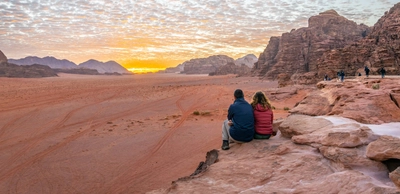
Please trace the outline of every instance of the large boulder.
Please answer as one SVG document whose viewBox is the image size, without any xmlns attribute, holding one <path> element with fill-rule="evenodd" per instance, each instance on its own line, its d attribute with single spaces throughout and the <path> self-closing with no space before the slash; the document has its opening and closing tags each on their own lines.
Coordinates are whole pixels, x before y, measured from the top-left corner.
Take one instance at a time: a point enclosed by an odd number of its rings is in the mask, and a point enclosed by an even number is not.
<svg viewBox="0 0 400 194">
<path fill-rule="evenodd" d="M 346 80 L 345 82 L 341 83 L 330 81 L 323 81 L 318 83 L 317 86 L 318 90 L 312 92 L 307 96 L 292 109 L 289 112 L 293 114 L 302 114 L 314 116 L 329 115 L 339 115 L 343 117 L 352 119 L 362 123 L 375 124 L 400 121 L 400 113 L 398 96 L 400 89 L 400 81 L 396 79 L 375 79 L 359 80 L 356 79 L 352 80 Z"/>
<path fill-rule="evenodd" d="M 343 125 L 338 125 L 333 127 L 331 126 L 327 128 L 321 128 L 314 130 L 310 133 L 301 135 L 297 135 L 292 137 L 292 141 L 299 144 L 305 144 L 317 146 L 333 146 L 341 148 L 351 148 L 366 145 L 375 140 L 379 137 L 373 133 L 371 129 L 365 126 L 361 126 L 358 124 L 345 124 Z"/>
<path fill-rule="evenodd" d="M 381 136 L 379 139 L 373 142 L 368 145 L 366 155 L 370 158 L 374 160 L 380 161 L 384 161 L 390 159 L 399 159 L 400 161 L 400 139 L 395 137 L 389 136 Z"/>
<path fill-rule="evenodd" d="M 323 118 L 309 117 L 311 116 L 301 115 L 291 115 L 280 124 L 279 129 L 281 132 L 282 136 L 290 138 L 294 136 L 300 135 L 309 134 L 313 132 L 322 128 L 332 126 L 331 122 Z"/>
<path fill-rule="evenodd" d="M 390 179 L 391 179 L 398 188 L 400 188 L 400 168 L 397 168 L 396 170 L 390 173 L 389 174 Z"/>
</svg>

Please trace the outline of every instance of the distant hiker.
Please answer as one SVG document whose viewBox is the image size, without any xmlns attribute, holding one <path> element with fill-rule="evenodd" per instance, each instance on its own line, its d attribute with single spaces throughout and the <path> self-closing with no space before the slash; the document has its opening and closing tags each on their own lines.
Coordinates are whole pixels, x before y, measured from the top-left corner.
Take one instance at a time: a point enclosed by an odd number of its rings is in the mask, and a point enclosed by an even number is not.
<svg viewBox="0 0 400 194">
<path fill-rule="evenodd" d="M 328 75 L 326 73 L 324 76 L 324 81 L 328 81 Z"/>
<path fill-rule="evenodd" d="M 369 75 L 370 70 L 366 65 L 364 69 L 366 76 L 367 78 Z"/>
<path fill-rule="evenodd" d="M 254 124 L 255 132 L 254 139 L 268 139 L 272 136 L 276 135 L 276 132 L 273 131 L 273 114 L 272 107 L 269 101 L 269 100 L 263 92 L 259 91 L 253 95 L 253 101 L 250 103 L 253 108 L 254 118 Z"/>
<path fill-rule="evenodd" d="M 340 73 L 342 72 L 338 71 L 337 73 L 338 81 L 340 78 Z"/>
<path fill-rule="evenodd" d="M 382 78 L 384 78 L 386 71 L 383 66 L 379 71 L 381 74 Z"/>
<path fill-rule="evenodd" d="M 222 138 L 223 142 L 221 146 L 222 150 L 227 150 L 231 147 L 228 146 L 231 139 L 233 142 L 242 143 L 249 142 L 253 140 L 254 134 L 254 120 L 253 109 L 251 105 L 246 101 L 245 101 L 243 92 L 240 88 L 234 91 L 234 97 L 235 99 L 233 104 L 231 104 L 228 110 L 227 120 L 225 120 L 222 126 Z"/>
<path fill-rule="evenodd" d="M 358 73 L 358 76 L 362 76 L 361 73 Z"/>
<path fill-rule="evenodd" d="M 345 81 L 344 80 L 344 78 L 345 74 L 343 70 L 341 70 L 340 75 L 339 74 L 341 82 Z"/>
</svg>

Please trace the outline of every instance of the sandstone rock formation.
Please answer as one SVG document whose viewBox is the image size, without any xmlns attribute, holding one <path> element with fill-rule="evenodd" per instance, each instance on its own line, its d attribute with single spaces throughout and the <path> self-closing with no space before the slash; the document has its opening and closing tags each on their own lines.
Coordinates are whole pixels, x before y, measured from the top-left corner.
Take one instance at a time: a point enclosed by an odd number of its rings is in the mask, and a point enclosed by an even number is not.
<svg viewBox="0 0 400 194">
<path fill-rule="evenodd" d="M 319 60 L 317 66 L 318 70 L 325 72 L 334 77 L 338 69 L 344 69 L 347 75 L 354 75 L 358 72 L 363 73 L 364 66 L 368 66 L 371 70 L 370 74 L 378 74 L 378 69 L 384 66 L 388 74 L 400 74 L 400 19 L 399 21 L 400 13 L 400 3 L 397 3 L 396 5 L 383 15 L 373 27 L 370 33 L 364 34 L 365 38 L 349 45 L 343 48 L 339 48 L 333 49 L 323 54 L 323 55 Z"/>
<path fill-rule="evenodd" d="M 398 95 L 400 92 L 400 80 L 396 79 L 361 79 L 347 80 L 342 83 L 331 81 L 323 81 L 318 83 L 317 86 L 319 90 L 312 92 L 292 109 L 289 112 L 293 114 L 302 114 L 315 116 L 322 115 L 339 115 L 343 117 L 353 119 L 362 123 L 372 123 L 374 124 L 392 122 L 400 122 L 400 112 L 398 99 Z M 380 85 L 379 89 L 373 89 L 373 85 Z"/>
<path fill-rule="evenodd" d="M 380 161 L 384 161 L 390 159 L 396 159 L 400 160 L 400 139 L 390 136 L 381 136 L 379 139 L 373 142 L 368 145 L 366 155 L 370 158 L 374 160 Z"/>
<path fill-rule="evenodd" d="M 170 188 L 149 192 L 154 193 L 242 193 L 353 193 L 366 193 L 370 194 L 387 193 L 395 193 L 400 191 L 397 187 L 400 168 L 390 173 L 383 162 L 372 160 L 366 156 L 367 145 L 373 143 L 378 137 L 367 127 L 357 122 L 347 123 L 335 123 L 331 117 L 315 117 L 300 115 L 293 115 L 284 120 L 279 127 L 278 135 L 268 140 L 254 140 L 249 143 L 232 145 L 230 151 L 219 151 L 219 161 L 210 166 L 206 171 L 199 174 L 194 178 L 174 181 Z M 308 130 L 307 121 L 314 124 L 312 130 Z M 288 130 L 292 134 L 291 138 L 283 137 L 284 133 L 288 134 Z M 397 149 L 392 147 L 387 149 Z"/>
<path fill-rule="evenodd" d="M 98 71 L 98 72 L 102 74 L 107 73 L 113 73 L 128 74 L 132 74 L 131 72 L 126 69 L 116 62 L 114 61 L 102 62 L 95 60 L 91 59 L 78 65 L 78 67 L 81 67 L 90 69 L 94 69 Z"/>
<path fill-rule="evenodd" d="M 7 63 L 8 62 L 7 58 L 1 50 L 0 51 L 0 64 L 3 63 Z"/>
<path fill-rule="evenodd" d="M 243 64 L 250 68 L 253 68 L 254 64 L 255 63 L 259 60 L 258 59 L 254 54 L 249 54 L 245 56 L 240 58 L 236 59 L 234 63 L 238 66 L 241 66 Z"/>
<path fill-rule="evenodd" d="M 63 60 L 57 59 L 53 57 L 47 57 L 41 58 L 33 56 L 29 56 L 21 59 L 9 59 L 9 63 L 11 63 L 19 65 L 28 65 L 39 64 L 49 66 L 50 68 L 59 69 L 70 69 L 77 68 L 77 65 L 74 63 L 68 60 L 64 59 Z"/>
<path fill-rule="evenodd" d="M 284 73 L 289 74 L 290 76 L 296 73 L 319 72 L 317 60 L 326 51 L 334 49 L 342 48 L 355 41 L 362 39 L 365 34 L 368 34 L 369 28 L 365 25 L 358 25 L 354 22 L 347 19 L 341 16 L 334 10 L 330 10 L 309 18 L 308 27 L 301 28 L 296 30 L 293 29 L 290 33 L 285 33 L 280 37 L 271 37 L 268 45 L 264 52 L 260 54 L 259 59 L 252 70 L 253 75 L 275 79 L 279 74 Z"/>
<path fill-rule="evenodd" d="M 183 64 L 179 64 L 179 65 L 175 67 L 171 67 L 164 69 L 166 70 L 160 71 L 158 72 L 160 73 L 179 73 L 183 71 L 184 70 L 184 66 Z"/>
<path fill-rule="evenodd" d="M 216 55 L 205 58 L 192 59 L 183 63 L 184 67 L 184 71 L 180 73 L 191 74 L 208 74 L 214 72 L 220 67 L 230 62 L 234 64 L 234 59 L 231 58 L 225 55 Z"/>
<path fill-rule="evenodd" d="M 5 77 L 26 78 L 33 78 L 46 77 L 50 77 L 57 76 L 57 75 L 54 70 L 47 66 L 43 65 L 33 64 L 35 65 L 21 65 L 21 66 L 9 63 L 2 62 L 4 63 L 0 63 L 0 77 Z"/>
<path fill-rule="evenodd" d="M 234 63 L 230 62 L 228 63 L 218 68 L 217 68 L 215 72 L 209 73 L 210 76 L 219 75 L 235 74 L 239 76 L 245 76 L 250 75 L 250 73 L 251 69 L 247 66 L 243 64 L 239 66 Z"/>
</svg>

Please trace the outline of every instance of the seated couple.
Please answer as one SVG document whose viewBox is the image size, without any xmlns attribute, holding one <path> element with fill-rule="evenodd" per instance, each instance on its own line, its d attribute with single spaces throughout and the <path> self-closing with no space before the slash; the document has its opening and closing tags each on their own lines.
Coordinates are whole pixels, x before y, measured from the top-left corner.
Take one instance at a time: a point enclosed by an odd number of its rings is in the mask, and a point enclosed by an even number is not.
<svg viewBox="0 0 400 194">
<path fill-rule="evenodd" d="M 276 134 L 273 130 L 273 116 L 272 107 L 268 99 L 263 92 L 259 91 L 254 94 L 252 103 L 250 105 L 246 100 L 245 102 L 243 91 L 240 89 L 236 89 L 234 93 L 235 100 L 233 104 L 231 104 L 228 110 L 228 115 L 222 126 L 222 150 L 228 150 L 230 141 L 241 143 L 249 142 L 254 139 L 269 139 L 272 134 L 272 136 Z"/>
</svg>

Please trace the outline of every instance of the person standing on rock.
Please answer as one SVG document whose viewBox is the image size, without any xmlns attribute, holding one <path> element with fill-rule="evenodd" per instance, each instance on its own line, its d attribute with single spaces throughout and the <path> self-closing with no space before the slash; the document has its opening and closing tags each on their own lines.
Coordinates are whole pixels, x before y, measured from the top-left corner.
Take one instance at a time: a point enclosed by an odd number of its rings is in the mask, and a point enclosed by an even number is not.
<svg viewBox="0 0 400 194">
<path fill-rule="evenodd" d="M 324 76 L 324 81 L 328 81 L 328 75 L 326 73 Z"/>
<path fill-rule="evenodd" d="M 269 100 L 263 92 L 259 91 L 253 95 L 253 101 L 250 103 L 253 108 L 254 118 L 254 124 L 255 132 L 254 139 L 268 139 L 272 136 L 273 136 L 277 134 L 273 131 L 273 114 L 272 107 Z"/>
<path fill-rule="evenodd" d="M 380 71 L 382 78 L 384 78 L 386 71 L 383 66 L 380 70 Z"/>
<path fill-rule="evenodd" d="M 233 104 L 231 104 L 228 110 L 227 120 L 225 120 L 222 126 L 222 140 L 223 140 L 221 148 L 223 150 L 228 150 L 230 141 L 241 143 L 249 142 L 253 140 L 254 134 L 254 120 L 253 109 L 251 105 L 246 101 L 245 101 L 243 92 L 240 88 L 234 91 L 234 97 L 235 99 Z"/>
<path fill-rule="evenodd" d="M 343 70 L 341 70 L 340 75 L 340 79 L 342 83 L 344 80 L 344 78 L 345 74 Z"/>
<path fill-rule="evenodd" d="M 370 70 L 366 65 L 364 69 L 365 71 L 367 79 L 368 78 Z"/>
</svg>

